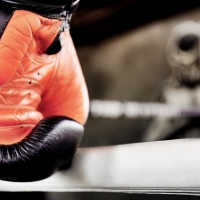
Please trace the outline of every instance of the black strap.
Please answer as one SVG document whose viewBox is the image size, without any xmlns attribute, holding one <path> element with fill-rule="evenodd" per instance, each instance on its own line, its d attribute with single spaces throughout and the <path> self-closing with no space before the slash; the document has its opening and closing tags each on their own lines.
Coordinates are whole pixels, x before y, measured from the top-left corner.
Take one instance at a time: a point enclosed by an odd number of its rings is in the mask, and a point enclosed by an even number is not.
<svg viewBox="0 0 200 200">
<path fill-rule="evenodd" d="M 45 3 L 47 1 L 43 0 L 44 1 L 41 0 L 42 3 L 36 2 L 34 0 L 30 1 L 24 0 L 0 0 L 1 11 L 2 10 L 3 10 L 2 7 L 9 7 L 11 11 L 12 10 L 11 14 L 13 11 L 14 10 L 27 10 L 38 14 L 45 17 L 50 18 L 63 20 L 64 22 L 61 27 L 61 31 L 67 30 L 69 29 L 69 25 L 71 18 L 73 12 L 77 6 L 79 2 L 79 0 L 66 0 L 66 3 L 64 4 L 56 4 L 56 2 L 54 2 L 54 5 Z M 2 21 L 4 21 L 8 22 L 10 18 L 10 11 L 9 14 L 5 17 L 1 17 L 5 14 L 3 14 L 0 17 Z M 5 30 L 3 29 L 2 28 L 1 33 Z M 6 18 L 6 20 L 2 20 L 2 19 Z M 8 24 L 6 23 L 2 22 L 4 24 Z M 3 13 L 5 11 L 2 11 L 2 12 Z"/>
<path fill-rule="evenodd" d="M 33 3 L 25 1 L 17 1 L 3 0 L 1 1 L 5 3 L 13 9 L 17 10 L 19 9 L 23 10 L 27 10 L 41 15 L 47 17 L 53 18 L 60 19 L 64 20 L 66 17 L 65 5 L 50 5 L 37 3 L 33 2 Z"/>
</svg>

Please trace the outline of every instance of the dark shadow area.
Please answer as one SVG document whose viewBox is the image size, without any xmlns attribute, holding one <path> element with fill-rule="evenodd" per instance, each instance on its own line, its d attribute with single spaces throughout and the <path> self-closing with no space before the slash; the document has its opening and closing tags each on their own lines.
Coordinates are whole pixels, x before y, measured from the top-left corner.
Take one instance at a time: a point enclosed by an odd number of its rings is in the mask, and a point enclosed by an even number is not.
<svg viewBox="0 0 200 200">
<path fill-rule="evenodd" d="M 0 199 L 10 199 L 8 200 L 13 199 L 26 200 L 30 199 L 30 200 L 34 199 L 32 200 L 47 200 L 45 196 L 46 196 L 44 192 L 1 192 L 0 195 Z"/>
<path fill-rule="evenodd" d="M 119 193 L 112 193 L 88 192 L 90 193 L 86 192 L 85 193 L 79 192 L 81 193 L 49 193 L 50 197 L 49 197 L 45 200 L 58 200 L 62 199 L 78 200 L 88 199 L 97 200 L 103 200 L 101 199 L 110 200 L 131 200 L 135 199 L 140 200 L 159 200 L 161 199 L 166 200 L 170 199 L 171 200 L 196 200 L 200 198 L 198 196 L 180 195 L 168 195 L 144 194 L 137 194 Z"/>
<path fill-rule="evenodd" d="M 41 192 L 1 192 L 1 199 L 16 199 L 25 200 L 29 199 L 38 200 L 64 200 L 68 199 L 73 200 L 81 200 L 85 199 L 100 200 L 104 199 L 115 200 L 124 200 L 122 199 L 130 200 L 134 199 L 141 200 L 159 200 L 161 199 L 166 200 L 170 198 L 172 200 L 196 200 L 200 198 L 198 196 L 184 195 L 164 195 L 158 194 L 160 195 L 154 194 L 136 194 L 122 193 L 94 192 L 77 192 L 79 193 L 71 192 L 67 193 L 63 192 L 47 192 L 49 193 Z"/>
<path fill-rule="evenodd" d="M 152 22 L 157 20 L 161 20 L 165 18 L 174 16 L 181 13 L 191 10 L 200 6 L 200 2 L 195 0 L 187 1 L 180 1 L 166 0 L 162 1 L 154 0 L 121 0 L 113 1 L 113 0 L 104 2 L 98 1 L 80 1 L 80 4 L 72 19 L 71 28 L 71 33 L 73 37 L 74 42 L 76 46 L 82 45 L 86 45 L 94 43 L 99 42 L 109 37 L 121 34 L 132 29 L 134 29 Z"/>
</svg>

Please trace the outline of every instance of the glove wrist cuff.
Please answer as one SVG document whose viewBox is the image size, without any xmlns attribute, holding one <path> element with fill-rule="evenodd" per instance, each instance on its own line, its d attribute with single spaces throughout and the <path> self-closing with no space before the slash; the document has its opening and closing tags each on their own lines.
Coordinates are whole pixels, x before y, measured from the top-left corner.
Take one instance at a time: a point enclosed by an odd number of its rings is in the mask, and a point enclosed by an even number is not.
<svg viewBox="0 0 200 200">
<path fill-rule="evenodd" d="M 70 26 L 69 25 L 71 18 L 73 12 L 76 8 L 78 6 L 79 0 L 73 1 L 68 2 L 67 4 L 63 4 L 55 5 L 43 3 L 43 1 L 40 3 L 32 1 L 20 0 L 0 0 L 0 5 L 1 3 L 4 5 L 14 10 L 26 10 L 40 15 L 45 17 L 50 18 L 62 20 L 64 21 L 62 27 L 61 26 L 61 31 L 63 31 L 68 30 Z"/>
</svg>

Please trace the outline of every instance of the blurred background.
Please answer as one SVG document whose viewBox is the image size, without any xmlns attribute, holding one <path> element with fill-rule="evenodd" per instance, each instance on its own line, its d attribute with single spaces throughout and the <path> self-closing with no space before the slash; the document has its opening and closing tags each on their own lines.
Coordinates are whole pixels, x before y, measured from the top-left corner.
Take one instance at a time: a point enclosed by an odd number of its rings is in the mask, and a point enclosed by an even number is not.
<svg viewBox="0 0 200 200">
<path fill-rule="evenodd" d="M 171 69 L 166 59 L 165 50 L 169 35 L 174 26 L 181 22 L 188 20 L 200 21 L 200 1 L 190 0 L 191 1 L 169 0 L 158 1 L 156 0 L 110 0 L 106 1 L 96 0 L 81 0 L 79 6 L 73 16 L 71 26 L 71 33 L 80 61 L 88 88 L 90 99 L 149 102 L 158 101 L 155 97 L 155 92 L 171 74 Z M 149 124 L 149 120 L 133 120 L 121 118 L 117 119 L 110 119 L 94 118 L 90 116 L 85 126 L 85 133 L 80 147 L 89 147 L 143 142 L 144 135 L 145 131 Z M 200 197 L 195 196 L 167 195 L 155 195 L 112 193 L 87 192 L 85 193 L 50 193 L 33 193 L 33 197 L 49 200 L 63 200 L 68 199 L 73 200 L 86 199 L 90 200 L 107 199 L 123 200 L 136 199 L 156 200 L 161 198 L 166 199 L 181 200 L 194 200 Z"/>
<path fill-rule="evenodd" d="M 200 21 L 200 2 L 192 0 L 190 1 L 183 1 L 131 0 L 110 0 L 106 2 L 89 0 L 87 1 L 80 1 L 80 4 L 73 16 L 71 26 L 71 32 L 74 43 L 76 47 L 88 88 L 90 99 L 128 101 L 151 102 L 157 101 L 156 92 L 171 74 L 171 69 L 166 59 L 166 45 L 170 34 L 173 28 L 178 24 L 187 20 Z M 85 133 L 81 145 L 82 147 L 121 144 L 139 142 L 143 142 L 145 131 L 149 124 L 149 120 L 143 120 L 111 119 L 93 118 L 90 116 L 85 127 Z"/>
<path fill-rule="evenodd" d="M 175 0 L 177 1 L 167 0 L 162 1 L 154 0 L 110 0 L 106 1 L 96 0 L 81 0 L 78 8 L 73 16 L 71 26 L 71 33 L 80 61 L 87 84 L 90 99 L 149 102 L 156 101 L 155 92 L 171 74 L 171 69 L 166 59 L 166 55 L 165 51 L 167 42 L 172 29 L 179 23 L 188 20 L 200 21 L 200 2 L 195 0 L 185 1 Z M 149 124 L 149 120 L 112 119 L 92 118 L 90 115 L 85 126 L 85 133 L 80 147 L 88 147 L 143 142 L 144 133 Z M 144 195 L 109 193 L 96 193 L 89 192 L 85 193 L 46 193 L 48 200 L 57 200 L 72 199 L 76 200 L 83 199 L 95 200 L 100 199 L 109 199 L 122 200 L 137 199 L 156 200 L 161 198 L 166 199 L 170 198 L 175 200 L 198 199 L 194 196 L 169 195 Z"/>
</svg>

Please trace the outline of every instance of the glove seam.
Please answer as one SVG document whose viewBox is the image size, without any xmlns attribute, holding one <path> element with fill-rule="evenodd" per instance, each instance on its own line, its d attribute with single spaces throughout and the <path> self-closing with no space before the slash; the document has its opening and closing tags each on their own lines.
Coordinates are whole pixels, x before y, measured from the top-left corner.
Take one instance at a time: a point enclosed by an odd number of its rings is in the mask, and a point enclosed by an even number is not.
<svg viewBox="0 0 200 200">
<path fill-rule="evenodd" d="M 36 124 L 20 124 L 20 125 L 14 125 L 14 126 L 0 126 L 0 130 L 12 130 L 16 128 L 25 128 L 26 126 L 33 126 L 34 127 Z M 25 127 L 24 126 L 25 126 Z"/>
</svg>

